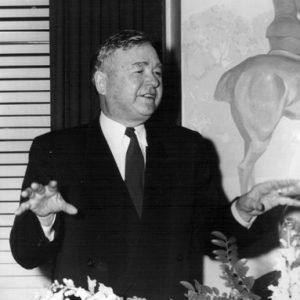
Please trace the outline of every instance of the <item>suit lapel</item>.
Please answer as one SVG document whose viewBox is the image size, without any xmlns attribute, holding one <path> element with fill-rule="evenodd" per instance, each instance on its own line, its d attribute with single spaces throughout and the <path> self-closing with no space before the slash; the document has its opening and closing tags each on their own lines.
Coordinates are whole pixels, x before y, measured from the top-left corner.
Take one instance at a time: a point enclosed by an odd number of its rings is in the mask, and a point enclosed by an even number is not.
<svg viewBox="0 0 300 300">
<path fill-rule="evenodd" d="M 161 207 L 165 206 L 169 201 L 169 191 L 167 187 L 169 186 L 171 178 L 169 172 L 168 161 L 168 157 L 167 152 L 164 145 L 164 142 L 157 130 L 149 128 L 147 128 L 147 143 L 148 141 L 147 154 L 146 164 L 145 181 L 144 202 L 143 209 L 143 220 L 151 221 L 155 223 L 160 216 Z"/>
<path fill-rule="evenodd" d="M 86 183 L 88 198 L 91 206 L 105 208 L 109 224 L 115 223 L 114 224 L 119 227 L 139 220 L 134 206 L 129 196 L 125 183 L 120 174 L 116 163 L 103 134 L 100 128 L 99 120 L 96 120 L 88 130 L 86 144 Z"/>
</svg>

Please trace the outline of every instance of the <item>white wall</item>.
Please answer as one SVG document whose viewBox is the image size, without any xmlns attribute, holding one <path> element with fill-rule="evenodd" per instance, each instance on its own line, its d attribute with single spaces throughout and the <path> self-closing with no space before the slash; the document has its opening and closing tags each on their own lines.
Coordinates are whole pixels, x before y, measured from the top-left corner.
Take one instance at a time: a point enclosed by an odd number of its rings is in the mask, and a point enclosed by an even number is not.
<svg viewBox="0 0 300 300">
<path fill-rule="evenodd" d="M 223 73 L 248 57 L 263 53 L 267 53 L 269 49 L 268 42 L 265 37 L 265 29 L 273 17 L 273 9 L 271 0 L 191 0 L 183 0 L 182 5 L 182 57 L 183 125 L 198 131 L 214 141 L 221 159 L 221 167 L 224 178 L 224 187 L 230 199 L 240 194 L 237 172 L 237 166 L 243 157 L 243 141 L 232 119 L 228 103 L 215 101 L 213 96 L 217 82 Z"/>
<path fill-rule="evenodd" d="M 43 277 L 38 269 L 28 271 L 16 264 L 10 252 L 9 241 L 9 236 L 14 217 L 14 212 L 18 205 L 20 194 L 21 185 L 28 160 L 28 150 L 34 137 L 50 130 L 50 77 L 49 54 L 49 0 L 0 0 L 0 11 L 0 300 L 31 300 L 36 292 L 47 284 L 48 280 Z M 44 18 L 38 20 L 34 18 Z"/>
<path fill-rule="evenodd" d="M 182 0 L 182 90 L 183 95 L 182 112 L 183 125 L 197 131 L 213 140 L 217 148 L 221 162 L 221 168 L 223 176 L 223 186 L 230 200 L 240 194 L 237 167 L 243 156 L 243 141 L 232 119 L 228 103 L 215 101 L 213 96 L 217 82 L 223 73 L 248 57 L 268 52 L 269 48 L 268 42 L 265 37 L 266 26 L 270 23 L 273 17 L 273 8 L 271 0 Z M 219 278 L 220 270 L 217 265 L 206 259 L 205 276 L 205 284 L 218 286 L 225 290 Z"/>
</svg>

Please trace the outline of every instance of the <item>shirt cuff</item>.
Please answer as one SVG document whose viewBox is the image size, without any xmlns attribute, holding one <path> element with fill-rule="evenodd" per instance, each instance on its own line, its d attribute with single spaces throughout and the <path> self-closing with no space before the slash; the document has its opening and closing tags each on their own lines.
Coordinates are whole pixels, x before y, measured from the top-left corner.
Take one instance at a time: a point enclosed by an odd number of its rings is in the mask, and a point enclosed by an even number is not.
<svg viewBox="0 0 300 300">
<path fill-rule="evenodd" d="M 231 211 L 233 216 L 238 223 L 244 227 L 249 229 L 252 225 L 256 218 L 257 217 L 252 217 L 249 222 L 245 221 L 240 215 L 236 207 L 236 201 L 233 201 L 232 205 L 231 206 Z"/>
<path fill-rule="evenodd" d="M 53 226 L 56 218 L 56 214 L 54 214 L 54 218 L 52 215 L 50 217 L 52 218 L 53 217 L 53 219 L 49 225 L 49 221 L 52 219 L 49 220 L 49 216 L 45 217 L 38 217 L 40 223 L 43 231 L 45 235 L 49 240 L 50 242 L 54 240 L 55 233 L 55 229 L 54 231 Z"/>
</svg>

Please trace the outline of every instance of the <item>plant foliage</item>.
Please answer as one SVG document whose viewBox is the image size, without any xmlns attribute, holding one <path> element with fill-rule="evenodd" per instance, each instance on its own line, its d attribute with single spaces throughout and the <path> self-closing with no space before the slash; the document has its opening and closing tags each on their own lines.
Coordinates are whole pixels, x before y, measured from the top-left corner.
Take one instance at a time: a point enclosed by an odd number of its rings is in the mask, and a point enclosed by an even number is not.
<svg viewBox="0 0 300 300">
<path fill-rule="evenodd" d="M 232 237 L 228 239 L 224 234 L 218 231 L 215 231 L 211 234 L 215 237 L 210 241 L 221 249 L 214 250 L 215 259 L 221 263 L 222 274 L 220 277 L 225 280 L 225 285 L 231 289 L 230 293 L 221 293 L 217 288 L 213 287 L 212 288 L 201 284 L 196 280 L 194 280 L 194 285 L 186 281 L 182 281 L 181 284 L 189 291 L 184 295 L 190 300 L 254 300 L 258 300 L 261 298 L 251 292 L 254 282 L 254 278 L 246 275 L 249 269 L 246 265 L 246 259 L 239 260 L 236 243 L 236 239 Z"/>
</svg>

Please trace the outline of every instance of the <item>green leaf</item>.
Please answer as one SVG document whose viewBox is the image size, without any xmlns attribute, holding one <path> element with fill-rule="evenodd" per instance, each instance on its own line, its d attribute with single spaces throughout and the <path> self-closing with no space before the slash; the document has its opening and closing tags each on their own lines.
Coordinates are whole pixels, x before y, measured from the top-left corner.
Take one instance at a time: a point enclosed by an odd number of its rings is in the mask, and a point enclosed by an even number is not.
<svg viewBox="0 0 300 300">
<path fill-rule="evenodd" d="M 238 247 L 237 248 L 236 244 L 231 244 L 228 248 L 228 250 L 233 251 L 231 252 L 236 251 L 237 251 Z"/>
<path fill-rule="evenodd" d="M 255 281 L 253 277 L 247 277 L 245 278 L 244 279 L 244 283 L 247 287 L 250 291 L 251 290 L 253 286 Z"/>
<path fill-rule="evenodd" d="M 239 260 L 237 256 L 235 255 L 229 255 L 229 259 L 228 259 L 231 265 L 233 265 Z"/>
<path fill-rule="evenodd" d="M 217 288 L 213 287 L 212 289 L 214 293 L 218 296 L 220 293 L 220 292 Z"/>
<path fill-rule="evenodd" d="M 241 282 L 239 278 L 234 278 L 233 282 L 234 286 L 234 288 L 240 292 L 240 293 L 243 292 L 244 288 L 244 286 L 242 282 Z"/>
<path fill-rule="evenodd" d="M 199 298 L 198 297 L 200 296 L 196 293 L 190 297 L 190 300 L 198 300 Z"/>
<path fill-rule="evenodd" d="M 211 233 L 211 234 L 220 239 L 226 242 L 227 242 L 227 237 L 222 233 L 218 231 L 214 231 L 212 232 Z"/>
<path fill-rule="evenodd" d="M 233 266 L 239 259 L 238 258 L 238 254 L 235 245 L 233 245 L 229 247 L 228 250 L 228 259 Z"/>
<path fill-rule="evenodd" d="M 247 291 L 243 291 L 241 294 L 242 299 L 257 300 L 261 299 L 261 297 L 252 293 Z"/>
<path fill-rule="evenodd" d="M 220 247 L 227 248 L 227 246 L 226 242 L 222 241 L 223 240 L 214 239 L 210 241 L 212 242 L 211 243 L 215 245 Z"/>
<path fill-rule="evenodd" d="M 228 263 L 228 261 L 227 257 L 221 256 L 215 256 L 215 260 L 216 260 L 224 264 Z"/>
<path fill-rule="evenodd" d="M 196 291 L 200 293 L 202 292 L 202 286 L 196 279 L 194 280 Z"/>
<path fill-rule="evenodd" d="M 186 281 L 180 281 L 181 286 L 182 285 L 189 290 L 193 291 L 194 293 L 195 291 L 195 289 L 192 284 Z"/>
<path fill-rule="evenodd" d="M 246 263 L 246 261 L 242 260 L 240 260 L 236 262 L 233 267 L 234 267 L 235 271 L 240 278 L 246 277 L 245 276 L 246 274 L 249 269 L 250 268 L 245 265 Z"/>
<path fill-rule="evenodd" d="M 213 293 L 211 288 L 205 285 L 202 286 L 203 291 L 207 294 L 212 294 Z"/>
<path fill-rule="evenodd" d="M 237 243 L 236 242 L 236 238 L 234 237 L 230 237 L 228 241 L 228 243 L 233 244 Z"/>
<path fill-rule="evenodd" d="M 226 258 L 227 254 L 227 251 L 220 249 L 216 250 L 214 250 L 213 253 L 214 254 L 218 256 L 225 256 Z"/>
</svg>

